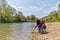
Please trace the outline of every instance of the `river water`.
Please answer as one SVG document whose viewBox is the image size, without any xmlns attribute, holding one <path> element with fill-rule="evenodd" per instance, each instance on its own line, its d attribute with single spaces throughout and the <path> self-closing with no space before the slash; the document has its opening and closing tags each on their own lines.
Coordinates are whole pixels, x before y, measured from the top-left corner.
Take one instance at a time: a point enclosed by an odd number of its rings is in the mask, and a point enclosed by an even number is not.
<svg viewBox="0 0 60 40">
<path fill-rule="evenodd" d="M 33 26 L 34 28 L 35 23 L 27 22 L 23 22 L 25 23 L 1 23 L 0 26 L 0 40 L 30 40 L 31 34 L 33 33 L 31 33 L 33 30 Z"/>
</svg>

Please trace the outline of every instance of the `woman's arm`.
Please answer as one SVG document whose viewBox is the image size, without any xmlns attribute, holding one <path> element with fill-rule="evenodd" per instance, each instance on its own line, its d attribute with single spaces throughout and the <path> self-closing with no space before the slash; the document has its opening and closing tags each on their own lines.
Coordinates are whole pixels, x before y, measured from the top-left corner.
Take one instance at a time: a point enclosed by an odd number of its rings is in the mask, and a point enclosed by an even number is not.
<svg viewBox="0 0 60 40">
<path fill-rule="evenodd" d="M 46 27 L 45 23 L 44 25 L 43 23 L 42 27 Z"/>
<path fill-rule="evenodd" d="M 42 26 L 43 28 L 45 24 L 42 24 Z"/>
<path fill-rule="evenodd" d="M 38 25 L 37 25 L 33 27 L 35 28 L 33 29 L 36 29 Z"/>
</svg>

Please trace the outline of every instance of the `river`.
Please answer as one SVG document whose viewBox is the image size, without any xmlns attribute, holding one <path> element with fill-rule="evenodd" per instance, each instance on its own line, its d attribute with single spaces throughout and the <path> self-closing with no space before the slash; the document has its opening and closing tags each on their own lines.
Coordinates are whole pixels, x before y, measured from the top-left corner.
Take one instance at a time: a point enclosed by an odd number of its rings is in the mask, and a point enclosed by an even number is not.
<svg viewBox="0 0 60 40">
<path fill-rule="evenodd" d="M 35 23 L 28 22 L 25 22 L 21 23 L 0 23 L 0 40 L 29 40 L 31 36 L 32 33 L 31 33 L 35 24 Z"/>
</svg>

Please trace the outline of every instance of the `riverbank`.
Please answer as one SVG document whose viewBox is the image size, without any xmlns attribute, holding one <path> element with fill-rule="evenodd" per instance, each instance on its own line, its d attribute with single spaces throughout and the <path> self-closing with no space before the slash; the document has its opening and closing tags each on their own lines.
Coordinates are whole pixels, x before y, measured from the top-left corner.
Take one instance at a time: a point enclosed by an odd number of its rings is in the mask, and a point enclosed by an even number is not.
<svg viewBox="0 0 60 40">
<path fill-rule="evenodd" d="M 60 40 L 60 23 L 56 23 L 58 22 L 54 23 L 46 23 L 47 28 L 47 32 L 49 33 L 45 34 L 41 34 L 37 32 L 33 34 L 33 37 L 32 35 L 31 40 Z"/>
</svg>

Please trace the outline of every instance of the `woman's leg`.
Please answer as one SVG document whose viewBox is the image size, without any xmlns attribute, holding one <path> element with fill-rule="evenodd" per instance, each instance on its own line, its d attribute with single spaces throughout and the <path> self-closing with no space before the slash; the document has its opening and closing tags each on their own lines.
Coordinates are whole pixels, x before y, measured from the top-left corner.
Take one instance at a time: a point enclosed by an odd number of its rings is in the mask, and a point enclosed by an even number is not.
<svg viewBox="0 0 60 40">
<path fill-rule="evenodd" d="M 43 33 L 43 29 L 41 28 L 39 28 L 38 32 L 41 33 Z"/>
<path fill-rule="evenodd" d="M 45 34 L 46 32 L 46 28 L 42 28 L 41 31 L 42 34 Z"/>
<path fill-rule="evenodd" d="M 41 27 L 38 27 L 38 32 L 41 33 Z"/>
<path fill-rule="evenodd" d="M 45 35 L 46 31 L 46 26 L 44 26 L 43 28 L 43 32 Z"/>
<path fill-rule="evenodd" d="M 42 34 L 45 34 L 46 33 L 46 29 L 43 29 L 42 32 Z"/>
<path fill-rule="evenodd" d="M 38 30 L 39 33 L 42 33 L 40 32 L 42 31 Z"/>
</svg>

